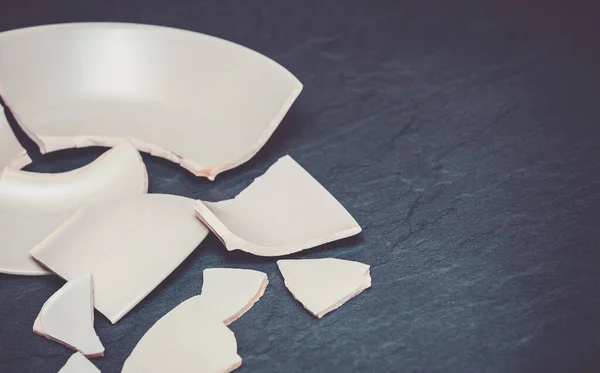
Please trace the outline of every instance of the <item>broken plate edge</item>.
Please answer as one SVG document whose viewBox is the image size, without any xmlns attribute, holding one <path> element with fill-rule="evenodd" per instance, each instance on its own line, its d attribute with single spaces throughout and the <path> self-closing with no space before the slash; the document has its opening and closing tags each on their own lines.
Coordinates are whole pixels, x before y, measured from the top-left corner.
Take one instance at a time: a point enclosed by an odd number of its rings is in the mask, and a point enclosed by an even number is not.
<svg viewBox="0 0 600 373">
<path fill-rule="evenodd" d="M 268 277 L 265 273 L 261 272 L 265 275 L 265 280 L 262 282 L 258 292 L 257 292 L 246 306 L 238 311 L 237 313 L 228 318 L 223 321 L 227 327 L 228 326 L 235 321 L 240 318 L 250 310 L 263 296 L 269 283 Z"/>
<path fill-rule="evenodd" d="M 77 279 L 78 280 L 84 278 L 89 279 L 90 291 L 90 308 L 91 312 L 90 316 L 91 322 L 91 327 L 101 349 L 95 350 L 98 352 L 88 353 L 84 353 L 81 349 L 47 333 L 44 329 L 42 321 L 46 308 L 51 301 L 56 301 L 59 296 L 64 295 L 65 288 L 70 284 L 69 280 L 64 284 L 45 301 L 40 310 L 33 324 L 33 332 L 36 334 L 73 350 L 77 353 L 81 354 L 87 358 L 95 358 L 104 356 L 105 348 L 96 331 L 94 325 L 94 290 L 93 279 L 90 273 Z"/>
<path fill-rule="evenodd" d="M 183 157 L 169 150 L 146 142 L 140 139 L 133 138 L 98 136 L 88 136 L 66 137 L 36 135 L 33 131 L 29 130 L 26 124 L 18 118 L 18 114 L 14 110 L 10 109 L 18 123 L 23 130 L 38 146 L 42 154 L 67 149 L 75 149 L 95 146 L 99 146 L 111 148 L 124 141 L 129 141 L 138 151 L 147 153 L 153 156 L 165 159 L 176 164 L 199 177 L 205 177 L 213 182 L 217 175 L 242 165 L 254 157 L 270 138 L 302 91 L 304 86 L 293 74 L 275 62 L 279 66 L 288 72 L 297 84 L 297 87 L 284 102 L 280 110 L 271 121 L 255 145 L 244 155 L 228 163 L 205 166 L 194 161 Z M 29 157 L 25 153 L 26 159 L 16 160 L 13 168 L 21 168 L 30 163 Z"/>
<path fill-rule="evenodd" d="M 9 168 L 19 170 L 30 164 L 31 164 L 32 161 L 28 154 L 26 150 L 23 150 L 22 152 L 17 155 L 17 157 L 12 160 L 7 166 Z"/>
<path fill-rule="evenodd" d="M 210 181 L 214 181 L 216 176 L 223 172 L 236 168 L 252 159 L 266 144 L 287 114 L 296 100 L 303 90 L 303 84 L 290 72 L 286 70 L 283 66 L 279 65 L 290 74 L 297 86 L 283 103 L 279 111 L 271 120 L 269 124 L 253 147 L 244 155 L 235 160 L 223 165 L 216 165 L 199 170 L 195 166 L 193 171 L 182 164 L 182 167 L 186 168 L 197 176 L 206 176 Z"/>
<path fill-rule="evenodd" d="M 20 270 L 8 269 L 0 267 L 0 274 L 12 275 L 25 276 L 43 276 L 52 275 L 53 273 L 52 271 L 42 268 L 38 270 L 30 270 L 26 271 Z M 41 264 L 40 262 L 36 260 L 38 264 L 42 265 Z"/>
<path fill-rule="evenodd" d="M 362 228 L 358 224 L 354 227 L 325 236 L 310 240 L 303 243 L 285 246 L 277 246 L 279 252 L 274 255 L 267 255 L 261 252 L 268 252 L 272 247 L 254 244 L 243 239 L 234 233 L 223 223 L 218 218 L 204 203 L 206 201 L 197 200 L 194 204 L 194 209 L 196 213 L 196 217 L 214 233 L 225 246 L 228 251 L 240 250 L 257 256 L 266 257 L 280 257 L 292 254 L 317 247 L 332 242 L 357 235 L 362 232 Z"/>
<path fill-rule="evenodd" d="M 359 295 L 364 291 L 372 286 L 372 280 L 370 274 L 370 265 L 365 274 L 367 280 L 359 286 L 356 291 L 346 296 L 331 306 L 313 315 L 319 319 L 323 318 L 327 314 L 339 308 L 346 303 L 355 297 Z M 311 313 L 310 310 L 306 309 Z"/>
</svg>

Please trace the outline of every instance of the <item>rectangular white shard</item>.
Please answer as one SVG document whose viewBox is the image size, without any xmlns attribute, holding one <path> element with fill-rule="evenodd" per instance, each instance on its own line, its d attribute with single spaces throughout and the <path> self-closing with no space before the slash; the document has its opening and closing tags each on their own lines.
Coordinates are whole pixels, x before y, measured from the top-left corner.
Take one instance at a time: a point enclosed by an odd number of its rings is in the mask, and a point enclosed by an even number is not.
<svg viewBox="0 0 600 373">
<path fill-rule="evenodd" d="M 170 274 L 200 243 L 209 232 L 194 216 L 192 200 L 180 196 L 156 194 L 147 194 L 123 199 L 102 205 L 84 206 L 51 235 L 39 244 L 30 254 L 39 261 L 58 275 L 68 280 L 90 273 L 94 280 L 94 295 L 95 307 L 113 323 L 117 322 Z"/>
</svg>

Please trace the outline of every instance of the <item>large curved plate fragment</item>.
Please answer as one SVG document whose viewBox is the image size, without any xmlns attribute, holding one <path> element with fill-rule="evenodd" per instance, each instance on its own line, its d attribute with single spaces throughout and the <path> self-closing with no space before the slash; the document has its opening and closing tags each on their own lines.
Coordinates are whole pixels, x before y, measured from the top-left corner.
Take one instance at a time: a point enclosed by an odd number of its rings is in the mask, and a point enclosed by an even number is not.
<svg viewBox="0 0 600 373">
<path fill-rule="evenodd" d="M 130 196 L 147 193 L 148 183 L 146 169 L 138 151 L 129 143 L 124 142 L 114 148 L 109 150 L 89 165 L 73 171 L 55 174 L 46 174 L 27 172 L 6 168 L 0 175 L 0 273 L 27 275 L 41 275 L 50 273 L 30 256 L 29 251 L 45 238 L 78 209 L 81 205 L 99 203 Z"/>
<path fill-rule="evenodd" d="M 360 226 L 339 202 L 314 178 L 288 155 L 277 161 L 267 172 L 256 180 L 233 199 L 217 202 L 197 201 L 195 207 L 197 216 L 216 234 L 229 250 L 237 249 L 261 256 L 279 256 L 286 255 L 357 234 L 361 232 Z"/>
<path fill-rule="evenodd" d="M 31 162 L 31 160 L 15 136 L 5 116 L 1 107 L 0 108 L 0 171 L 5 167 L 11 167 L 17 169 L 19 169 L 25 166 Z"/>
<path fill-rule="evenodd" d="M 83 206 L 48 237 L 31 251 L 32 256 L 58 275 L 68 280 L 91 274 L 94 281 L 94 304 L 97 310 L 106 316 L 112 323 L 116 323 L 169 275 L 200 243 L 208 233 L 208 229 L 194 217 L 193 200 L 175 195 L 145 194 L 121 199 L 99 205 Z"/>
<path fill-rule="evenodd" d="M 195 296 L 183 302 L 156 322 L 141 339 L 125 362 L 122 373 L 161 373 L 165 372 L 176 373 L 204 372 L 209 373 L 226 373 L 237 369 L 242 363 L 241 357 L 237 353 L 237 343 L 233 332 L 214 314 L 209 302 L 201 296 Z"/>
<path fill-rule="evenodd" d="M 0 48 L 3 54 L 0 64 L 0 92 L 24 129 L 45 152 L 66 148 L 99 145 L 111 146 L 120 139 L 127 138 L 140 150 L 175 162 L 197 175 L 213 179 L 217 174 L 246 162 L 265 144 L 301 91 L 303 86 L 290 72 L 270 59 L 249 49 L 224 40 L 198 33 L 149 25 L 86 23 L 34 27 L 0 33 Z"/>
<path fill-rule="evenodd" d="M 104 347 L 94 329 L 93 282 L 90 275 L 68 281 L 68 282 L 45 302 L 34 324 L 33 331 L 38 334 L 78 351 L 88 357 L 98 357 L 104 355 Z"/>
</svg>

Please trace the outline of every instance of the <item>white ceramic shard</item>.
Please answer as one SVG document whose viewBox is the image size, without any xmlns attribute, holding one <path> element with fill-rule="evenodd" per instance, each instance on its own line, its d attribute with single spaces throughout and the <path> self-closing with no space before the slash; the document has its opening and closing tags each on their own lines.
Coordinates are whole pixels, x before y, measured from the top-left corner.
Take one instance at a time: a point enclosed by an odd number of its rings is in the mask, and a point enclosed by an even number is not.
<svg viewBox="0 0 600 373">
<path fill-rule="evenodd" d="M 30 256 L 29 251 L 53 231 L 83 204 L 99 204 L 116 199 L 146 193 L 148 186 L 146 169 L 139 153 L 131 144 L 125 142 L 106 152 L 91 164 L 73 171 L 56 174 L 44 174 L 21 171 L 7 168 L 0 175 L 0 273 L 26 275 L 41 275 L 50 273 Z"/>
<path fill-rule="evenodd" d="M 94 329 L 93 283 L 90 275 L 69 281 L 45 302 L 34 324 L 34 332 L 80 352 L 88 357 L 104 356 L 104 348 Z"/>
<path fill-rule="evenodd" d="M 194 216 L 193 201 L 184 197 L 160 194 L 146 194 L 116 200 L 101 205 L 85 206 L 81 208 L 49 236 L 32 250 L 31 254 L 46 267 L 69 281 L 90 272 L 94 280 L 94 306 L 113 323 L 117 322 L 170 274 L 200 243 L 209 231 Z"/>
<path fill-rule="evenodd" d="M 100 370 L 80 353 L 79 352 L 72 355 L 58 373 L 101 373 Z"/>
<path fill-rule="evenodd" d="M 252 50 L 218 38 L 188 31 L 148 25 L 108 23 L 85 23 L 42 26 L 0 33 L 0 49 L 3 53 L 0 63 L 0 92 L 22 126 L 40 147 L 43 153 L 65 148 L 99 145 L 112 145 L 124 138 L 130 139 L 138 149 L 180 164 L 196 175 L 213 179 L 218 173 L 236 167 L 253 157 L 269 138 L 302 90 L 302 84 L 287 70 L 272 60 Z"/>
<path fill-rule="evenodd" d="M 237 352 L 237 343 L 233 332 L 215 315 L 208 302 L 201 296 L 195 296 L 183 302 L 156 322 L 141 339 L 125 362 L 122 373 L 188 373 L 192 372 L 221 373 L 231 372 L 241 366 L 242 361 Z"/>
<path fill-rule="evenodd" d="M 1 105 L 0 108 L 0 171 L 6 166 L 19 169 L 30 163 L 31 160 L 14 135 L 4 114 Z"/>
<path fill-rule="evenodd" d="M 286 286 L 292 294 L 309 312 L 318 318 L 322 318 L 326 314 L 338 308 L 346 302 L 371 286 L 370 266 L 362 263 L 334 258 L 327 258 L 323 259 L 279 260 L 277 264 L 283 276 Z"/>
<path fill-rule="evenodd" d="M 227 325 L 239 318 L 251 308 L 263 295 L 268 283 L 268 279 L 265 273 L 257 271 L 245 269 L 221 268 L 211 268 L 203 271 L 203 276 L 202 297 L 208 301 L 218 317 Z"/>
<path fill-rule="evenodd" d="M 197 216 L 215 233 L 230 251 L 238 249 L 260 256 L 282 256 L 303 250 L 360 233 L 362 229 L 340 203 L 315 179 L 288 155 L 277 161 L 265 174 L 260 177 L 233 199 L 219 202 L 196 201 L 195 207 Z"/>
</svg>

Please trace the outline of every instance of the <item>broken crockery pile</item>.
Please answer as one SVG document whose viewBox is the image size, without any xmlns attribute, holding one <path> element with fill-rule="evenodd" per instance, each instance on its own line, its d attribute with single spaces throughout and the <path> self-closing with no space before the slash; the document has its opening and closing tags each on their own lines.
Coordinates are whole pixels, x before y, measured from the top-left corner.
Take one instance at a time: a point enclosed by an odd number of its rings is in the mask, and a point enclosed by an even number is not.
<svg viewBox="0 0 600 373">
<path fill-rule="evenodd" d="M 96 373 L 100 371 L 86 358 L 103 356 L 104 348 L 94 330 L 94 307 L 114 324 L 124 317 L 192 253 L 212 230 L 229 250 L 241 250 L 258 256 L 273 257 L 287 255 L 361 233 L 361 228 L 347 210 L 316 180 L 289 156 L 281 158 L 234 199 L 217 202 L 195 201 L 185 197 L 163 194 L 148 194 L 148 175 L 138 150 L 175 162 L 194 174 L 213 180 L 219 173 L 237 167 L 254 156 L 268 140 L 302 90 L 302 85 L 289 71 L 263 55 L 224 40 L 197 33 L 161 27 L 130 24 L 87 23 L 44 26 L 0 33 L 0 94 L 22 128 L 45 154 L 59 149 L 99 145 L 113 147 L 86 167 L 60 174 L 39 174 L 17 170 L 31 161 L 1 114 L 0 120 L 0 272 L 21 275 L 57 274 L 68 282 L 46 301 L 33 325 L 34 332 L 76 350 L 60 373 Z M 227 326 L 246 313 L 264 295 L 268 280 L 266 273 L 245 269 L 212 268 L 205 270 L 201 295 L 190 298 L 166 314 L 147 331 L 126 361 L 122 373 L 205 372 L 228 373 L 242 364 L 234 334 Z M 277 261 L 290 293 L 319 319 L 370 286 L 369 265 L 332 258 Z"/>
</svg>

